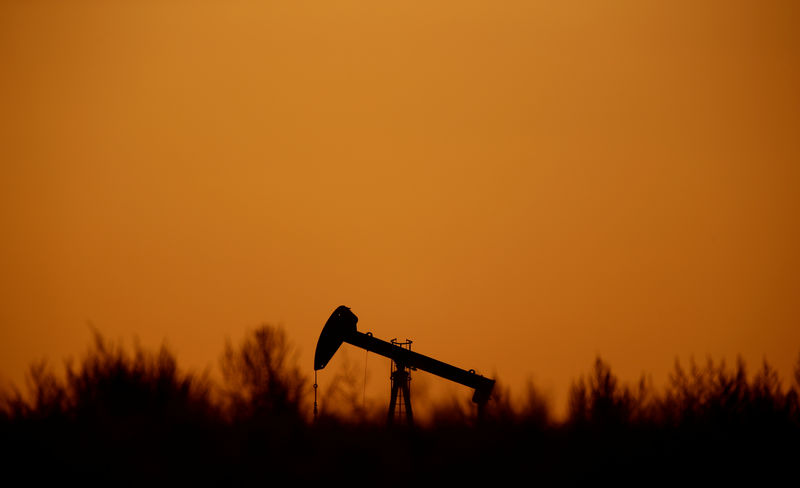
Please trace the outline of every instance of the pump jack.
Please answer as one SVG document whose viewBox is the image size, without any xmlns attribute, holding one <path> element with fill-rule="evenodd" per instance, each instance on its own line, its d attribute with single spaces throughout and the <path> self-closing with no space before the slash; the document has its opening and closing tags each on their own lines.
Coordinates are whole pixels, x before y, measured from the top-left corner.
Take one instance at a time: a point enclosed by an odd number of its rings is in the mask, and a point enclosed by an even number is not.
<svg viewBox="0 0 800 488">
<path fill-rule="evenodd" d="M 347 306 L 339 306 L 328 319 L 320 335 L 316 348 L 314 362 L 315 371 L 323 369 L 331 359 L 340 346 L 344 342 L 388 358 L 394 362 L 391 377 L 391 399 L 389 409 L 389 423 L 393 421 L 398 393 L 402 395 L 409 425 L 413 420 L 408 383 L 409 377 L 408 370 L 419 369 L 474 389 L 472 400 L 477 404 L 479 418 L 496 382 L 479 374 L 472 370 L 467 371 L 410 350 L 410 340 L 400 344 L 395 340 L 388 342 L 373 337 L 371 333 L 362 333 L 357 330 L 357 317 Z M 400 347 L 407 344 L 408 348 Z"/>
</svg>

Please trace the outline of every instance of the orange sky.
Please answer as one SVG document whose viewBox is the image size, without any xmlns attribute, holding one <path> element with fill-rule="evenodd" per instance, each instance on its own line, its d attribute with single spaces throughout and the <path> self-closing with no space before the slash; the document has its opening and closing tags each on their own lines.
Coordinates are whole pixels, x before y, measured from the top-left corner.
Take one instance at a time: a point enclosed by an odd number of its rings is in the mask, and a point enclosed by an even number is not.
<svg viewBox="0 0 800 488">
<path fill-rule="evenodd" d="M 599 352 L 625 380 L 646 372 L 662 383 L 675 358 L 733 357 L 740 351 L 754 368 L 765 355 L 787 378 L 800 350 L 800 8 L 795 1 L 440 1 L 3 1 L 0 11 L 0 378 L 22 384 L 27 363 L 44 355 L 56 361 L 87 349 L 90 321 L 108 336 L 155 346 L 165 339 L 186 367 L 216 367 L 224 342 L 263 322 L 284 324 L 311 374 L 313 350 L 321 327 L 336 305 L 349 305 L 360 318 L 360 328 L 384 339 L 412 337 L 417 351 L 500 378 L 518 391 L 530 376 L 563 404 L 569 381 L 587 370 Z M 370 391 L 381 400 L 388 394 L 387 364 L 371 359 Z M 362 353 L 352 349 L 349 358 L 363 362 Z M 425 388 L 445 388 L 432 379 Z"/>
</svg>

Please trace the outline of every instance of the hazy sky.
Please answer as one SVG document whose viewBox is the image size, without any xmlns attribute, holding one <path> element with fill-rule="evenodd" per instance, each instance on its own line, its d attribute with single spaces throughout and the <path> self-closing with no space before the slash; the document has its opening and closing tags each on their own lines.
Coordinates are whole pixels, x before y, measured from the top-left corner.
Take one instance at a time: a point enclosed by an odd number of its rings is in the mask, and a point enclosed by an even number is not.
<svg viewBox="0 0 800 488">
<path fill-rule="evenodd" d="M 787 378 L 800 350 L 800 5 L 794 1 L 248 1 L 1 1 L 0 13 L 0 377 L 22 385 L 27 363 L 45 356 L 56 362 L 85 350 L 91 340 L 89 321 L 108 336 L 155 346 L 166 340 L 187 368 L 216 367 L 224 342 L 264 322 L 284 324 L 310 374 L 317 335 L 334 307 L 345 303 L 360 317 L 360 328 L 384 339 L 411 337 L 417 351 L 499 378 L 518 391 L 529 376 L 563 403 L 569 383 L 600 354 L 628 381 L 647 371 L 662 383 L 676 358 L 747 358 L 752 369 L 766 356 Z M 370 391 L 382 401 L 388 394 L 388 364 L 370 359 Z M 363 362 L 363 353 L 350 348 L 349 359 Z M 431 379 L 425 388 L 441 391 L 443 384 Z"/>
</svg>

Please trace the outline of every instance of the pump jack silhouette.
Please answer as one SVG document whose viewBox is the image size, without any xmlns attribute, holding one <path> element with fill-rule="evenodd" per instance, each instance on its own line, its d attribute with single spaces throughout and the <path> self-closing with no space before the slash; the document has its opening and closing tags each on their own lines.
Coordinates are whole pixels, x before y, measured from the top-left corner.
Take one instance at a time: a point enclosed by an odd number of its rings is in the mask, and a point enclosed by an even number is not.
<svg viewBox="0 0 800 488">
<path fill-rule="evenodd" d="M 391 393 L 389 409 L 389 423 L 393 423 L 398 396 L 402 396 L 408 423 L 413 423 L 413 414 L 410 401 L 409 370 L 422 370 L 438 376 L 474 389 L 472 400 L 478 405 L 478 417 L 480 418 L 493 389 L 495 380 L 479 375 L 473 370 L 464 370 L 410 350 L 411 340 L 401 343 L 394 340 L 387 342 L 373 337 L 371 333 L 362 333 L 357 330 L 357 316 L 347 307 L 342 305 L 335 310 L 327 321 L 319 337 L 315 352 L 314 365 L 315 371 L 323 369 L 344 342 L 391 359 L 394 364 L 391 376 Z"/>
</svg>

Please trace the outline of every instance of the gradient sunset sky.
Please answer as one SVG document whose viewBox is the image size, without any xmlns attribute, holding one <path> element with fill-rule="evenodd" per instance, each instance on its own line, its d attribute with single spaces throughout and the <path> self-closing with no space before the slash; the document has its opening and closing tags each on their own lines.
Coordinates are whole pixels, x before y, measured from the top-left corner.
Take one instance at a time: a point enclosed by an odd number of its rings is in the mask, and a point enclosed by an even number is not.
<svg viewBox="0 0 800 488">
<path fill-rule="evenodd" d="M 186 368 L 215 368 L 224 343 L 265 322 L 284 325 L 311 375 L 313 350 L 322 325 L 336 306 L 346 304 L 360 317 L 359 327 L 381 338 L 412 338 L 416 351 L 494 376 L 518 391 L 529 377 L 563 403 L 570 380 L 587 371 L 598 353 L 627 381 L 646 373 L 662 384 L 676 359 L 734 358 L 740 352 L 754 370 L 765 356 L 788 379 L 800 347 L 800 1 L 243 1 L 239 0 L 1 1 L 0 10 L 0 379 L 22 385 L 27 364 L 45 356 L 55 364 L 85 350 L 91 339 L 89 322 L 109 337 L 155 346 L 166 340 Z M 371 359 L 371 391 L 382 400 L 388 389 L 388 365 Z M 363 352 L 350 349 L 350 359 L 363 362 Z M 445 388 L 431 379 L 428 389 Z"/>
</svg>

